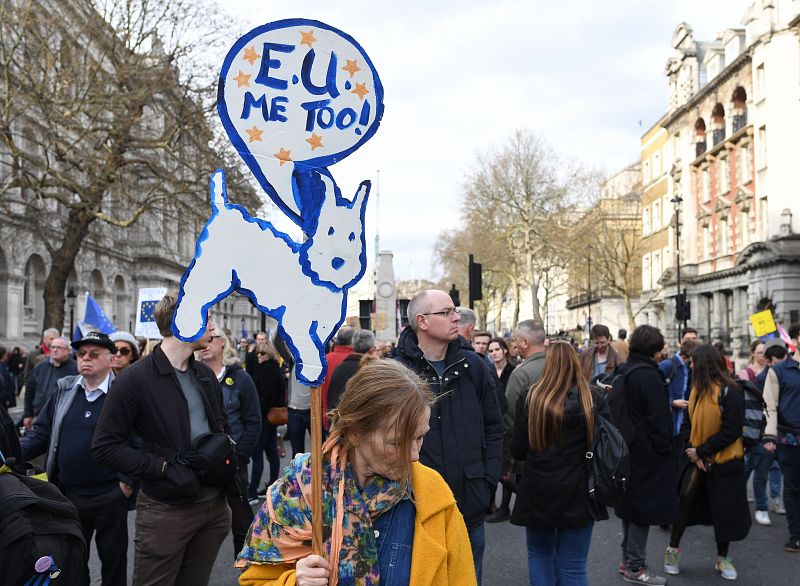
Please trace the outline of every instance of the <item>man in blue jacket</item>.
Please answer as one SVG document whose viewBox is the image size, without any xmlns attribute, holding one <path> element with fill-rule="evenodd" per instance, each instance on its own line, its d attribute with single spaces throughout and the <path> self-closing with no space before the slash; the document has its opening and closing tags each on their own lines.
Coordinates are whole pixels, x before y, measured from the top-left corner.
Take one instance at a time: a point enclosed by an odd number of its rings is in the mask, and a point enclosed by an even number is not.
<svg viewBox="0 0 800 586">
<path fill-rule="evenodd" d="M 677 437 L 680 431 L 684 416 L 688 407 L 688 402 L 692 381 L 692 376 L 689 356 L 699 342 L 687 338 L 680 346 L 678 352 L 672 357 L 659 362 L 659 368 L 664 376 L 667 385 L 673 420 L 673 435 Z"/>
<path fill-rule="evenodd" d="M 481 580 L 484 545 L 484 518 L 501 472 L 503 426 L 493 380 L 481 357 L 474 352 L 464 352 L 458 340 L 459 315 L 449 295 L 441 290 L 425 290 L 414 296 L 408 306 L 409 327 L 399 337 L 395 359 L 411 368 L 426 380 L 434 394 L 439 397 L 431 412 L 430 427 L 420 454 L 420 461 L 439 472 L 451 488 L 468 529 L 478 584 Z"/>
</svg>

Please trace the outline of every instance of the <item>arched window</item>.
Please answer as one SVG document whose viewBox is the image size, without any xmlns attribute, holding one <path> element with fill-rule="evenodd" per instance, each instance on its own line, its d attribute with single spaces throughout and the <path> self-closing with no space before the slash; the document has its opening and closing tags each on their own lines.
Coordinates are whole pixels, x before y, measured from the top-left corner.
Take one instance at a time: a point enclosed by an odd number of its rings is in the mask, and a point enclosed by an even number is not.
<svg viewBox="0 0 800 586">
<path fill-rule="evenodd" d="M 38 255 L 34 254 L 28 260 L 25 266 L 23 286 L 23 305 L 24 317 L 26 321 L 33 321 L 35 325 L 27 323 L 33 331 L 41 331 L 41 322 L 43 322 L 44 309 L 43 288 L 46 275 L 46 270 L 44 260 Z"/>
<path fill-rule="evenodd" d="M 707 147 L 706 136 L 706 125 L 704 120 L 701 116 L 696 122 L 694 127 L 695 129 L 695 155 L 697 157 L 704 153 Z"/>
<path fill-rule="evenodd" d="M 713 108 L 711 117 L 712 119 L 712 137 L 714 145 L 718 144 L 724 140 L 725 136 L 725 110 L 721 103 L 717 103 Z"/>
<path fill-rule="evenodd" d="M 117 275 L 114 280 L 113 287 L 114 294 L 113 305 L 113 313 L 112 320 L 117 327 L 121 329 L 129 329 L 127 305 L 128 297 L 126 290 L 124 278 L 120 275 Z"/>
<path fill-rule="evenodd" d="M 732 131 L 734 133 L 747 125 L 747 115 L 746 106 L 747 98 L 746 91 L 740 86 L 735 88 L 732 97 L 733 108 Z"/>
</svg>

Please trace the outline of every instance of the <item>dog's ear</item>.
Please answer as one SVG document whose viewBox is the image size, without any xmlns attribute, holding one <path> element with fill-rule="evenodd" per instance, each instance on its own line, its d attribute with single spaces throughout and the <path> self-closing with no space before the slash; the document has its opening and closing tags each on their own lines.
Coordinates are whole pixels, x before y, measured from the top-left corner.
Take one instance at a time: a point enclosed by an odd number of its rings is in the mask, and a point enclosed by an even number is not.
<svg viewBox="0 0 800 586">
<path fill-rule="evenodd" d="M 227 196 L 225 175 L 224 170 L 219 169 L 212 174 L 210 182 L 210 199 L 212 212 L 218 211 L 224 207 L 228 200 Z"/>
</svg>

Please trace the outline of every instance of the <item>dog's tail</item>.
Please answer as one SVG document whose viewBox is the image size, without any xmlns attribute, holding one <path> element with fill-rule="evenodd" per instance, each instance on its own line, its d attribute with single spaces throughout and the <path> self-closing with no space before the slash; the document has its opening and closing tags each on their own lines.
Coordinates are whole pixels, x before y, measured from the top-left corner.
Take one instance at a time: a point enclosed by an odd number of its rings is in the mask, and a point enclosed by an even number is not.
<svg viewBox="0 0 800 586">
<path fill-rule="evenodd" d="M 215 211 L 223 209 L 228 200 L 225 179 L 225 172 L 221 169 L 219 169 L 212 174 L 210 182 L 210 199 L 212 211 Z"/>
</svg>

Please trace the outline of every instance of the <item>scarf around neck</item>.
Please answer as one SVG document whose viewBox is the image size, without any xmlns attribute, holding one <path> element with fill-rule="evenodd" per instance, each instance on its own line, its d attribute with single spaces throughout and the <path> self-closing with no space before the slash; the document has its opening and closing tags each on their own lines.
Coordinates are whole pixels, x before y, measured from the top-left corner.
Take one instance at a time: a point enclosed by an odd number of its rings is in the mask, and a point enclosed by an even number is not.
<svg viewBox="0 0 800 586">
<path fill-rule="evenodd" d="M 690 396 L 688 409 L 691 425 L 690 441 L 692 446 L 697 447 L 701 446 L 712 436 L 719 432 L 722 426 L 722 410 L 719 403 L 721 391 L 719 384 L 714 384 L 711 389 L 698 399 L 697 387 L 693 387 Z M 713 454 L 710 458 L 714 464 L 721 464 L 735 459 L 744 457 L 744 453 L 742 440 L 739 436 L 735 441 L 720 451 Z M 728 393 L 736 391 L 728 388 Z"/>
<path fill-rule="evenodd" d="M 371 520 L 389 510 L 402 500 L 410 497 L 410 488 L 402 483 L 377 476 L 372 477 L 362 489 L 357 485 L 340 438 L 331 436 L 323 447 L 322 480 L 323 547 L 331 564 L 330 586 L 378 586 L 380 579 L 377 544 Z M 266 500 L 256 515 L 247 535 L 244 546 L 237 558 L 236 567 L 245 567 L 250 563 L 274 564 L 294 562 L 311 554 L 311 477 L 310 454 L 301 454 L 294 459 L 281 478 L 269 487 Z"/>
</svg>

